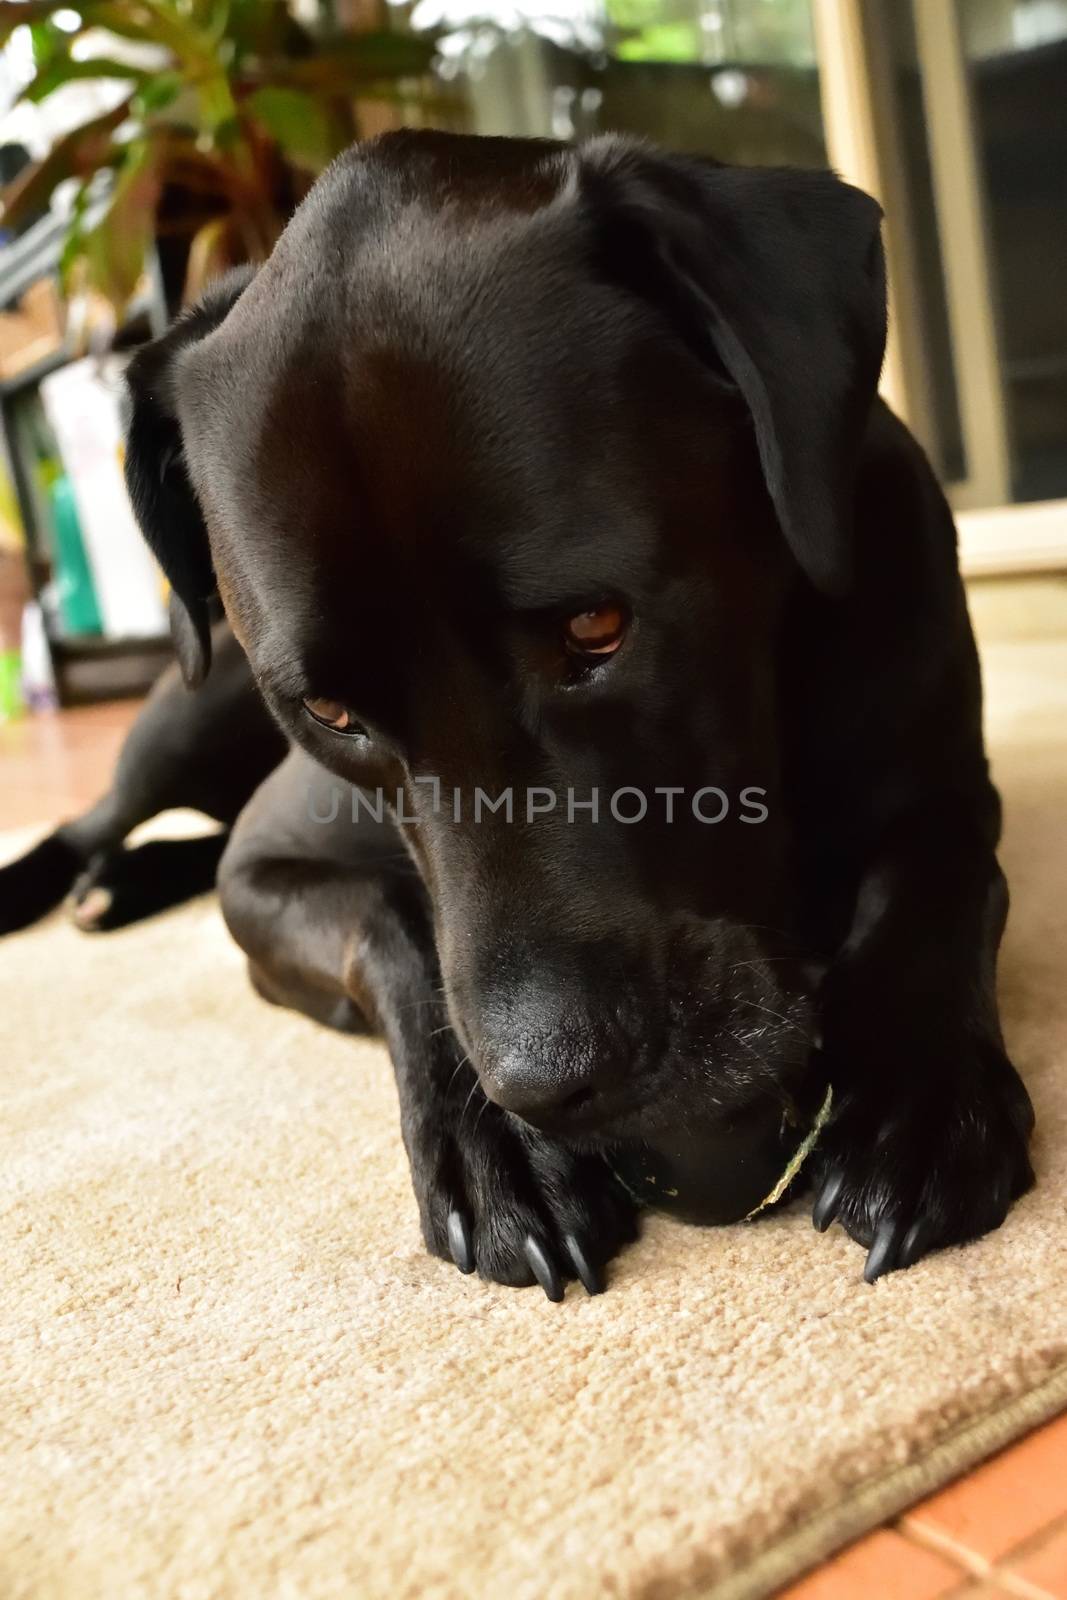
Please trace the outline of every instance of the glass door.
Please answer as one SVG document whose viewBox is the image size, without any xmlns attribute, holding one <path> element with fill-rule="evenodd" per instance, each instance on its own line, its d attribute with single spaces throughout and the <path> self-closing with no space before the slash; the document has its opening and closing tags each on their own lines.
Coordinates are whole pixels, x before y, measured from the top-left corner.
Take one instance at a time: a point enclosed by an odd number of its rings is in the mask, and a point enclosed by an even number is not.
<svg viewBox="0 0 1067 1600">
<path fill-rule="evenodd" d="M 822 66 L 832 95 L 827 117 L 834 160 L 879 194 L 886 208 L 899 386 L 893 398 L 929 451 L 957 510 L 965 565 L 973 572 L 1067 565 L 1067 248 L 1067 0 L 816 0 Z M 853 103 L 845 108 L 841 80 L 853 87 Z M 851 36 L 852 54 L 846 68 L 840 66 Z"/>
<path fill-rule="evenodd" d="M 974 569 L 1067 563 L 1067 0 L 393 0 L 411 26 L 438 28 L 455 125 L 481 132 L 579 137 L 614 128 L 729 161 L 833 167 L 878 196 L 884 205 L 890 285 L 890 339 L 881 387 L 926 447 L 958 513 L 965 561 Z M 427 120 L 448 120 L 438 106 Z"/>
</svg>

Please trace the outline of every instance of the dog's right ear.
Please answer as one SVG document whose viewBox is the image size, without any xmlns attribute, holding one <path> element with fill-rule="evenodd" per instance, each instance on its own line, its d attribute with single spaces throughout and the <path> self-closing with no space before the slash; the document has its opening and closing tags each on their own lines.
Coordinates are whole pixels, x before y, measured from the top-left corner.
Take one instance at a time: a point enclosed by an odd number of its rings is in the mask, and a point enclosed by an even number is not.
<svg viewBox="0 0 1067 1600">
<path fill-rule="evenodd" d="M 878 203 L 829 172 L 726 166 L 688 156 L 669 156 L 617 135 L 604 135 L 579 149 L 581 191 L 594 221 L 599 268 L 665 313 L 676 332 L 719 381 L 732 385 L 750 414 L 767 489 L 786 542 L 813 585 L 827 595 L 843 595 L 851 584 L 855 537 L 855 480 L 862 444 L 875 398 L 886 338 L 886 288 Z"/>
<path fill-rule="evenodd" d="M 190 689 L 202 683 L 211 661 L 209 602 L 216 588 L 205 521 L 186 468 L 173 384 L 174 362 L 182 349 L 201 340 L 221 324 L 255 273 L 253 268 L 240 268 L 219 279 L 195 306 L 181 314 L 167 333 L 138 352 L 125 373 L 130 405 L 125 461 L 126 484 L 138 523 L 171 588 L 170 617 L 172 636 L 184 681 Z"/>
</svg>

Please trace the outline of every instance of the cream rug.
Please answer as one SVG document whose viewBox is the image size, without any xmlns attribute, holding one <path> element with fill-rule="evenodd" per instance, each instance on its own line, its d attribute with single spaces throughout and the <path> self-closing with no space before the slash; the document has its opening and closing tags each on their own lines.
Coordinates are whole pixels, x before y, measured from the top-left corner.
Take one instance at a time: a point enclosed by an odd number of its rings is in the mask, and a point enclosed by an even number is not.
<svg viewBox="0 0 1067 1600">
<path fill-rule="evenodd" d="M 57 918 L 0 946 L 3 1125 L 0 1134 L 0 1590 L 3 1600 L 570 1600 L 761 1596 L 838 1545 L 1067 1404 L 1067 850 L 1067 645 L 1038 639 L 990 647 L 991 727 L 1010 820 L 1006 858 L 1015 896 L 1002 982 L 1009 1038 L 1038 1104 L 1037 1186 L 994 1237 L 865 1287 L 862 1252 L 837 1229 L 820 1238 L 800 1207 L 767 1222 L 710 1232 L 652 1220 L 598 1300 L 570 1290 L 564 1303 L 479 1283 L 423 1255 L 403 1162 L 388 1063 L 379 1049 L 333 1036 L 257 1001 L 211 902 L 104 939 L 85 938 Z"/>
</svg>

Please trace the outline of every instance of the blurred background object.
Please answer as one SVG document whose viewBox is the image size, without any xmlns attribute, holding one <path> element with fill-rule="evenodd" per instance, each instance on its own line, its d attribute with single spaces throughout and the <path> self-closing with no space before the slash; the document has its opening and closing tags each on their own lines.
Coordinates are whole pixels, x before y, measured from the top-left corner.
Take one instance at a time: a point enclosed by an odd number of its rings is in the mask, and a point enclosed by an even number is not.
<svg viewBox="0 0 1067 1600">
<path fill-rule="evenodd" d="M 338 25 L 325 5 L 307 26 L 284 0 L 86 0 L 76 8 L 34 0 L 0 6 L 0 36 L 28 28 L 32 64 L 19 96 L 24 105 L 49 106 L 53 118 L 48 149 L 7 184 L 2 197 L 4 225 L 15 226 L 51 205 L 61 187 L 68 224 L 60 263 L 66 274 L 81 268 L 81 282 L 105 295 L 121 316 L 142 279 L 150 252 L 157 252 L 168 306 L 196 297 L 209 277 L 239 262 L 265 259 L 298 201 L 328 161 L 360 134 L 356 97 L 394 94 L 398 78 L 412 78 L 429 69 L 434 43 L 413 34 L 389 29 L 349 32 Z"/>
<path fill-rule="evenodd" d="M 571 139 L 614 128 L 727 161 L 832 166 L 879 196 L 886 210 L 893 323 L 882 388 L 926 446 L 958 512 L 965 566 L 977 573 L 1067 566 L 1067 0 L 113 0 L 0 2 L 0 416 L 18 546 L 43 617 L 62 701 L 142 687 L 163 659 L 160 586 L 127 583 L 131 531 L 120 510 L 119 361 L 100 359 L 152 335 L 224 267 L 265 258 L 292 209 L 330 158 L 353 139 L 403 124 Z M 97 448 L 76 443 L 90 413 L 103 420 Z M 52 379 L 77 357 L 89 362 L 69 382 Z"/>
<path fill-rule="evenodd" d="M 0 4 L 0 103 L 8 102 L 0 137 L 0 409 L 18 538 L 64 702 L 144 689 L 166 657 L 164 591 L 131 518 L 122 483 L 121 366 L 111 355 L 155 334 L 218 273 L 240 262 L 265 260 L 293 209 L 331 158 L 401 104 L 415 103 L 428 115 L 443 93 L 430 74 L 435 38 L 351 7 L 287 4 L 282 0 L 84 0 L 76 7 L 40 0 Z"/>
</svg>

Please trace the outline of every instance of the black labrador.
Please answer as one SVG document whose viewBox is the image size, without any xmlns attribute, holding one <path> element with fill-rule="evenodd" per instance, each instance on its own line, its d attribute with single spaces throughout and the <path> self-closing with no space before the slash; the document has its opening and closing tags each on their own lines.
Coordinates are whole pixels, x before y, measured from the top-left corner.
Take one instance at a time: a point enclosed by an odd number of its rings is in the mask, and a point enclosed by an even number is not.
<svg viewBox="0 0 1067 1600">
<path fill-rule="evenodd" d="M 97 919 L 164 904 L 212 875 L 219 846 L 157 847 L 155 867 L 117 848 L 133 820 L 189 796 L 234 828 L 218 873 L 224 912 L 262 994 L 340 1028 L 380 1030 L 391 1049 L 416 1197 L 429 1250 L 502 1283 L 601 1286 L 603 1265 L 634 1231 L 632 1208 L 604 1153 L 686 1120 L 723 1125 L 752 1107 L 787 1108 L 818 1045 L 836 1108 L 815 1152 L 815 1224 L 839 1220 L 868 1250 L 868 1279 L 997 1226 L 1030 1182 L 1031 1102 L 1002 1045 L 993 981 L 1008 894 L 995 854 L 1001 819 L 982 744 L 980 678 L 948 508 L 920 447 L 875 395 L 885 338 L 885 288 L 877 204 L 828 173 L 728 168 L 607 136 L 581 146 L 401 131 L 353 148 L 320 179 L 262 270 L 227 280 L 132 363 L 127 479 L 143 530 L 172 584 L 176 650 L 188 684 L 208 674 L 216 593 L 240 644 L 216 628 L 224 659 L 193 698 L 164 683 L 147 712 L 112 797 L 7 873 L 11 924 L 39 911 L 88 859 Z"/>
</svg>

